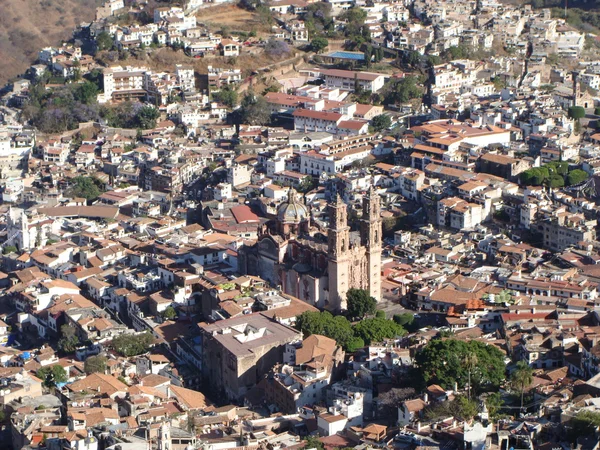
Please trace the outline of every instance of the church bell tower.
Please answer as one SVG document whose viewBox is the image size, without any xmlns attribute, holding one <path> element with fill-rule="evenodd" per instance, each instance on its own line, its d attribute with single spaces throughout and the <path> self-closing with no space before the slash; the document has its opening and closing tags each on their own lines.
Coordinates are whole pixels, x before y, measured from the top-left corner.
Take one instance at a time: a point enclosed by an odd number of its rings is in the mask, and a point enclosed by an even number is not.
<svg viewBox="0 0 600 450">
<path fill-rule="evenodd" d="M 335 311 L 346 308 L 346 294 L 349 287 L 349 270 L 350 258 L 349 254 L 350 240 L 350 228 L 347 221 L 347 206 L 338 195 L 335 202 L 328 205 L 329 218 L 328 239 L 328 276 L 329 292 L 327 309 Z"/>
<path fill-rule="evenodd" d="M 381 300 L 381 269 L 382 235 L 381 210 L 380 197 L 372 186 L 367 196 L 363 198 L 363 213 L 361 223 L 361 243 L 365 248 L 367 259 L 367 285 L 371 296 L 375 298 L 378 302 Z"/>
</svg>

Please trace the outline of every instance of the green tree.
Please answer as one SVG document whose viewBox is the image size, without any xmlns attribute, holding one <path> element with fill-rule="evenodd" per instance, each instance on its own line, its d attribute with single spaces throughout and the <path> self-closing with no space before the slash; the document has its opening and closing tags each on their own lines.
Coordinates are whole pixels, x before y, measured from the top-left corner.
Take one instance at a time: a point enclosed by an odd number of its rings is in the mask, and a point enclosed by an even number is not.
<svg viewBox="0 0 600 450">
<path fill-rule="evenodd" d="M 5 255 L 17 252 L 17 247 L 13 245 L 8 245 L 3 247 L 3 254 L 5 254 Z"/>
<path fill-rule="evenodd" d="M 68 379 L 67 373 L 63 367 L 57 364 L 58 365 L 46 366 L 40 368 L 37 372 L 37 376 L 43 381 L 44 385 L 48 387 L 52 387 L 62 383 L 65 383 Z"/>
<path fill-rule="evenodd" d="M 346 346 L 345 351 L 349 353 L 353 353 L 362 348 L 365 347 L 365 343 L 363 339 L 359 337 L 354 336 L 348 340 Z"/>
<path fill-rule="evenodd" d="M 406 331 L 393 321 L 377 317 L 362 320 L 355 325 L 353 329 L 355 336 L 360 337 L 367 344 L 374 342 L 381 342 L 385 340 L 405 335 Z"/>
<path fill-rule="evenodd" d="M 70 353 L 74 352 L 79 344 L 80 344 L 79 339 L 76 333 L 76 329 L 70 325 L 66 324 L 61 326 L 61 337 L 58 342 L 58 347 L 61 352 L 66 353 Z"/>
<path fill-rule="evenodd" d="M 84 369 L 86 374 L 97 373 L 105 373 L 107 365 L 107 357 L 100 355 L 91 356 L 86 359 L 84 365 Z"/>
<path fill-rule="evenodd" d="M 315 334 L 323 335 L 335 340 L 341 346 L 348 351 L 350 343 L 356 346 L 356 342 L 352 340 L 354 336 L 351 323 L 343 316 L 334 316 L 329 312 L 307 311 L 298 316 L 296 322 L 295 327 L 303 333 L 305 337 Z"/>
<path fill-rule="evenodd" d="M 505 289 L 499 293 L 494 296 L 494 299 L 495 303 L 502 304 L 502 305 L 506 304 L 509 305 L 514 303 L 514 301 L 512 293 L 510 290 Z"/>
<path fill-rule="evenodd" d="M 477 402 L 464 396 L 465 395 L 458 395 L 451 403 L 451 409 L 452 415 L 460 420 L 469 421 L 473 419 L 478 413 L 478 406 Z"/>
<path fill-rule="evenodd" d="M 468 377 L 467 381 L 467 385 L 468 393 L 467 395 L 468 399 L 471 399 L 471 377 L 472 373 L 476 368 L 478 363 L 478 359 L 476 354 L 472 351 L 468 351 L 463 358 L 463 362 L 466 369 Z"/>
<path fill-rule="evenodd" d="M 73 184 L 72 185 L 67 192 L 70 196 L 77 197 L 85 198 L 87 200 L 93 200 L 99 197 L 102 192 L 99 186 L 100 184 L 99 180 L 91 177 L 79 176 L 72 180 Z"/>
<path fill-rule="evenodd" d="M 371 126 L 373 127 L 374 131 L 378 132 L 387 129 L 391 126 L 392 121 L 390 116 L 386 114 L 382 114 L 375 116 L 371 121 Z"/>
<path fill-rule="evenodd" d="M 316 36 L 318 37 L 313 38 L 310 45 L 312 51 L 313 51 L 318 54 L 322 52 L 329 45 L 329 41 L 325 38 L 320 36 Z"/>
<path fill-rule="evenodd" d="M 404 53 L 404 62 L 407 66 L 411 67 L 416 68 L 421 64 L 421 55 L 416 51 L 409 51 Z"/>
<path fill-rule="evenodd" d="M 318 185 L 318 180 L 317 180 L 313 177 L 305 177 L 300 183 L 297 190 L 300 193 L 307 193 L 314 189 L 319 186 Z"/>
<path fill-rule="evenodd" d="M 450 60 L 465 59 L 469 59 L 473 57 L 474 53 L 468 46 L 462 45 L 453 46 L 444 51 L 443 56 L 445 59 Z"/>
<path fill-rule="evenodd" d="M 581 411 L 572 419 L 570 424 L 572 428 L 572 434 L 574 438 L 581 436 L 588 436 L 595 435 L 597 430 L 600 425 L 600 413 L 586 410 Z"/>
<path fill-rule="evenodd" d="M 252 92 L 248 92 L 242 100 L 240 109 L 241 121 L 243 123 L 251 125 L 266 125 L 270 123 L 271 117 L 271 111 L 267 102 L 262 96 L 257 96 Z"/>
<path fill-rule="evenodd" d="M 580 119 L 585 117 L 585 110 L 583 107 L 579 106 L 570 106 L 568 110 L 568 116 L 574 119 Z"/>
<path fill-rule="evenodd" d="M 492 345 L 488 345 L 478 341 L 465 341 L 454 339 L 437 339 L 429 342 L 416 356 L 416 365 L 422 378 L 427 384 L 436 383 L 448 389 L 453 388 L 455 382 L 461 388 L 465 387 L 469 380 L 469 370 L 464 363 L 467 354 L 474 354 L 478 361 L 476 366 L 471 372 L 471 383 L 476 391 L 497 388 L 505 377 L 504 355 L 499 349 Z"/>
<path fill-rule="evenodd" d="M 145 333 L 134 335 L 126 334 L 122 334 L 116 337 L 112 341 L 112 348 L 117 352 L 123 356 L 129 357 L 138 355 L 147 352 L 153 341 L 153 337 L 150 333 L 146 332 Z"/>
<path fill-rule="evenodd" d="M 521 404 L 521 410 L 523 406 L 524 393 L 533 381 L 533 371 L 531 367 L 524 361 L 518 361 L 515 370 L 511 374 L 510 379 L 510 383 L 513 388 L 520 394 Z"/>
<path fill-rule="evenodd" d="M 176 318 L 177 317 L 177 313 L 175 309 L 171 306 L 169 306 L 161 313 L 162 317 L 168 320 L 172 320 Z"/>
<path fill-rule="evenodd" d="M 213 94 L 213 98 L 227 107 L 231 108 L 237 105 L 238 99 L 238 93 L 233 89 L 229 87 L 226 87 Z"/>
<path fill-rule="evenodd" d="M 395 314 L 393 317 L 394 322 L 403 327 L 409 326 L 413 324 L 414 320 L 414 315 L 410 313 L 405 313 L 401 314 Z"/>
<path fill-rule="evenodd" d="M 384 104 L 403 104 L 408 102 L 413 99 L 422 97 L 423 91 L 421 87 L 417 85 L 417 78 L 413 76 L 408 76 L 398 80 L 394 80 L 388 83 L 384 88 Z"/>
<path fill-rule="evenodd" d="M 424 411 L 424 417 L 429 420 L 445 417 L 452 416 L 460 420 L 469 421 L 478 414 L 478 404 L 473 400 L 468 399 L 465 395 L 457 395 L 454 400 L 437 403 L 439 402 L 433 403 L 426 407 Z"/>
<path fill-rule="evenodd" d="M 427 64 L 430 66 L 436 66 L 442 63 L 442 59 L 439 56 L 435 55 L 428 55 L 427 58 Z"/>
<path fill-rule="evenodd" d="M 108 50 L 112 48 L 113 46 L 113 39 L 110 34 L 104 31 L 103 31 L 96 36 L 96 43 L 98 50 Z"/>
<path fill-rule="evenodd" d="M 536 167 L 523 172 L 520 176 L 521 184 L 528 186 L 539 186 L 543 184 L 549 177 L 549 173 L 547 168 L 543 167 Z"/>
<path fill-rule="evenodd" d="M 377 302 L 375 298 L 371 297 L 368 290 L 352 288 L 347 291 L 346 297 L 347 303 L 347 310 L 348 316 L 352 319 L 361 318 L 369 314 L 375 314 Z"/>
<path fill-rule="evenodd" d="M 546 163 L 546 167 L 554 173 L 558 174 L 563 176 L 567 174 L 569 170 L 569 163 L 565 161 L 553 161 L 547 164 Z"/>
<path fill-rule="evenodd" d="M 506 88 L 506 84 L 505 80 L 500 77 L 495 77 L 491 80 L 494 85 L 496 91 L 499 91 L 505 88 Z"/>
<path fill-rule="evenodd" d="M 319 437 L 312 436 L 308 436 L 304 441 L 304 448 L 311 449 L 324 450 L 324 446 L 322 442 L 317 438 Z"/>
<path fill-rule="evenodd" d="M 504 404 L 501 394 L 498 392 L 493 392 L 488 395 L 485 399 L 485 404 L 490 420 L 495 421 L 500 417 L 500 411 Z"/>
<path fill-rule="evenodd" d="M 549 187 L 553 188 L 557 188 L 564 187 L 565 183 L 563 177 L 557 174 L 558 175 L 553 175 L 548 181 L 548 183 Z"/>
<path fill-rule="evenodd" d="M 588 179 L 589 175 L 584 171 L 579 169 L 576 169 L 568 173 L 567 178 L 567 184 L 570 186 L 578 184 Z"/>
<path fill-rule="evenodd" d="M 137 128 L 146 129 L 151 129 L 156 127 L 157 120 L 160 115 L 159 110 L 149 105 L 144 105 L 139 111 L 136 116 L 137 124 Z"/>
<path fill-rule="evenodd" d="M 75 99 L 80 102 L 84 104 L 90 104 L 95 102 L 99 91 L 97 85 L 90 81 L 86 81 L 83 83 L 77 84 L 73 94 Z"/>
</svg>

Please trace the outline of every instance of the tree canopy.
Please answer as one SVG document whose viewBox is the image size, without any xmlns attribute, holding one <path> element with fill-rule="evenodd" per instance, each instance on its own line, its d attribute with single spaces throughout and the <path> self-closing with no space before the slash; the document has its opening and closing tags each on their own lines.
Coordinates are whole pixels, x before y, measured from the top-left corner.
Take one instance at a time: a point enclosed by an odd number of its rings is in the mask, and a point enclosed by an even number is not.
<svg viewBox="0 0 600 450">
<path fill-rule="evenodd" d="M 176 318 L 177 317 L 177 313 L 175 309 L 171 306 L 169 306 L 161 313 L 162 317 L 168 320 L 172 320 Z"/>
<path fill-rule="evenodd" d="M 588 179 L 589 177 L 588 173 L 584 171 L 579 169 L 576 169 L 568 173 L 567 178 L 567 184 L 570 185 L 575 185 L 580 183 Z"/>
<path fill-rule="evenodd" d="M 329 45 L 329 41 L 326 38 L 318 36 L 314 38 L 313 38 L 310 45 L 311 46 L 311 50 L 315 52 L 316 53 L 320 53 Z"/>
<path fill-rule="evenodd" d="M 76 333 L 76 329 L 70 325 L 66 324 L 61 327 L 61 333 L 62 335 L 58 342 L 58 349 L 64 353 L 70 353 L 74 352 L 79 344 L 80 344 L 79 339 Z"/>
<path fill-rule="evenodd" d="M 415 98 L 421 98 L 423 94 L 423 90 L 417 83 L 417 78 L 413 76 L 408 76 L 403 78 L 389 82 L 385 89 L 386 93 L 384 99 L 384 104 L 401 104 L 406 103 Z"/>
<path fill-rule="evenodd" d="M 427 344 L 416 356 L 416 363 L 423 379 L 427 384 L 434 383 L 448 389 L 453 388 L 455 381 L 460 389 L 467 385 L 469 376 L 469 369 L 464 363 L 466 357 L 471 354 L 476 356 L 478 362 L 471 372 L 471 383 L 475 391 L 483 391 L 495 388 L 505 379 L 505 366 L 503 353 L 494 346 L 477 341 L 465 341 L 453 339 L 446 339 L 442 340 L 434 340 Z"/>
<path fill-rule="evenodd" d="M 214 99 L 219 102 L 228 107 L 233 107 L 237 105 L 238 99 L 238 93 L 233 89 L 227 86 L 219 91 L 212 94 Z"/>
<path fill-rule="evenodd" d="M 569 107 L 568 112 L 569 117 L 570 117 L 577 120 L 585 117 L 585 110 L 583 107 L 579 106 L 573 106 Z"/>
<path fill-rule="evenodd" d="M 268 104 L 264 97 L 255 95 L 253 92 L 248 92 L 242 100 L 240 110 L 240 117 L 241 123 L 252 125 L 266 125 L 270 123 L 271 117 L 271 112 Z"/>
<path fill-rule="evenodd" d="M 577 184 L 586 180 L 589 176 L 586 172 L 580 169 L 576 169 L 569 171 L 569 163 L 565 161 L 554 161 L 547 164 L 524 171 L 520 175 L 521 184 L 527 186 L 534 186 L 547 185 L 554 188 L 559 188 L 568 185 Z"/>
<path fill-rule="evenodd" d="M 84 369 L 86 374 L 97 373 L 104 373 L 106 369 L 107 365 L 107 357 L 100 355 L 91 356 L 86 359 L 84 363 Z"/>
<path fill-rule="evenodd" d="M 375 116 L 371 121 L 371 126 L 373 127 L 374 131 L 378 132 L 386 129 L 390 127 L 392 122 L 390 116 L 386 114 L 382 114 Z"/>
<path fill-rule="evenodd" d="M 405 330 L 393 321 L 382 318 L 374 318 L 363 320 L 353 326 L 345 316 L 334 316 L 329 312 L 308 311 L 303 313 L 297 317 L 295 327 L 303 333 L 305 337 L 315 334 L 323 335 L 333 339 L 346 351 L 353 352 L 363 347 L 370 342 L 381 341 L 387 338 L 393 338 L 405 334 Z"/>
<path fill-rule="evenodd" d="M 352 319 L 357 318 L 361 318 L 369 314 L 374 314 L 376 310 L 377 300 L 370 296 L 368 290 L 352 288 L 347 291 L 346 297 L 347 301 L 347 314 Z"/>
<path fill-rule="evenodd" d="M 371 38 L 368 26 L 365 26 L 365 21 L 368 13 L 363 9 L 359 7 L 352 7 L 339 15 L 339 19 L 346 22 L 344 29 L 344 35 L 348 38 L 347 41 L 349 48 L 360 48 L 361 45 L 366 42 L 370 42 Z"/>
<path fill-rule="evenodd" d="M 122 334 L 116 337 L 112 341 L 112 346 L 114 350 L 123 356 L 129 357 L 138 355 L 147 352 L 154 339 L 151 334 L 146 332 L 141 334 L 134 335 L 126 334 Z"/>
<path fill-rule="evenodd" d="M 570 422 L 572 429 L 572 436 L 586 436 L 595 435 L 597 428 L 600 427 L 600 413 L 591 411 L 584 410 L 579 412 Z"/>
<path fill-rule="evenodd" d="M 102 192 L 101 187 L 100 189 L 101 183 L 98 179 L 92 177 L 78 176 L 73 179 L 73 183 L 69 189 L 68 194 L 74 197 L 79 197 L 84 198 L 87 200 L 93 200 L 99 197 Z"/>
<path fill-rule="evenodd" d="M 470 420 L 478 414 L 478 405 L 476 401 L 470 400 L 465 395 L 457 395 L 454 400 L 441 402 L 436 402 L 432 403 L 425 408 L 423 412 L 425 419 L 430 420 L 441 418 L 451 417 L 452 416 L 460 420 Z"/>
<path fill-rule="evenodd" d="M 334 316 L 328 312 L 317 312 L 309 311 L 301 314 L 297 319 L 296 324 L 296 328 L 303 332 L 304 336 L 306 337 L 312 334 L 320 334 L 332 338 L 341 346 L 346 350 L 350 341 L 354 336 L 351 324 L 344 316 Z"/>
<path fill-rule="evenodd" d="M 108 50 L 112 48 L 113 46 L 113 39 L 109 33 L 105 31 L 99 33 L 96 37 L 96 43 L 98 50 Z"/>
<path fill-rule="evenodd" d="M 374 342 L 381 342 L 385 340 L 405 335 L 406 331 L 392 320 L 388 320 L 380 317 L 376 317 L 362 320 L 355 325 L 353 329 L 356 336 L 361 338 L 367 344 Z"/>
<path fill-rule="evenodd" d="M 57 364 L 58 365 L 46 366 L 42 367 L 37 371 L 37 375 L 43 382 L 45 386 L 50 387 L 55 386 L 61 383 L 65 383 L 68 378 L 67 374 L 65 370 L 62 366 Z"/>
<path fill-rule="evenodd" d="M 515 370 L 511 374 L 510 379 L 510 383 L 513 388 L 520 394 L 521 400 L 521 409 L 523 406 L 523 401 L 524 393 L 533 381 L 533 371 L 531 367 L 524 361 L 518 361 Z"/>
<path fill-rule="evenodd" d="M 156 127 L 157 120 L 160 115 L 159 111 L 151 105 L 147 105 L 137 102 L 124 102 L 114 107 L 105 107 L 100 111 L 103 117 L 109 126 L 119 128 L 144 129 L 150 129 Z"/>
</svg>

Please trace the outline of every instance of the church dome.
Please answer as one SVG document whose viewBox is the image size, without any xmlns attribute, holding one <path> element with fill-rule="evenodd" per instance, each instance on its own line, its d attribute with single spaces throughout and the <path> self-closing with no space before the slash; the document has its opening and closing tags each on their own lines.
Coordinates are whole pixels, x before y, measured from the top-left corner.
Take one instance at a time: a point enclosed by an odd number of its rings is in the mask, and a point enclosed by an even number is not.
<svg viewBox="0 0 600 450">
<path fill-rule="evenodd" d="M 309 215 L 308 209 L 305 205 L 298 201 L 296 192 L 294 189 L 290 189 L 288 196 L 288 201 L 280 205 L 277 212 L 278 221 L 285 223 L 298 223 L 309 219 Z"/>
</svg>

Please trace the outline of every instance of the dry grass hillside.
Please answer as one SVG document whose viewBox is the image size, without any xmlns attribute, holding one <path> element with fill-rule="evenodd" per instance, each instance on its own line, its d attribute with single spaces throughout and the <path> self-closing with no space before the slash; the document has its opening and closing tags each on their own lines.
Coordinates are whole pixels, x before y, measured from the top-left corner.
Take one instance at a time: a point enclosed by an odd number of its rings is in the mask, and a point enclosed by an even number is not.
<svg viewBox="0 0 600 450">
<path fill-rule="evenodd" d="M 0 0 L 0 86 L 12 78 L 21 73 L 36 59 L 39 49 L 49 45 L 56 45 L 63 39 L 68 39 L 71 35 L 73 29 L 80 23 L 94 18 L 96 5 L 100 4 L 100 0 Z"/>
<path fill-rule="evenodd" d="M 202 8 L 196 14 L 198 22 L 210 27 L 215 31 L 225 26 L 231 31 L 241 31 L 246 32 L 255 31 L 260 35 L 264 34 L 270 30 L 270 26 L 266 22 L 266 18 L 255 12 L 244 9 L 233 3 L 228 3 Z"/>
</svg>

